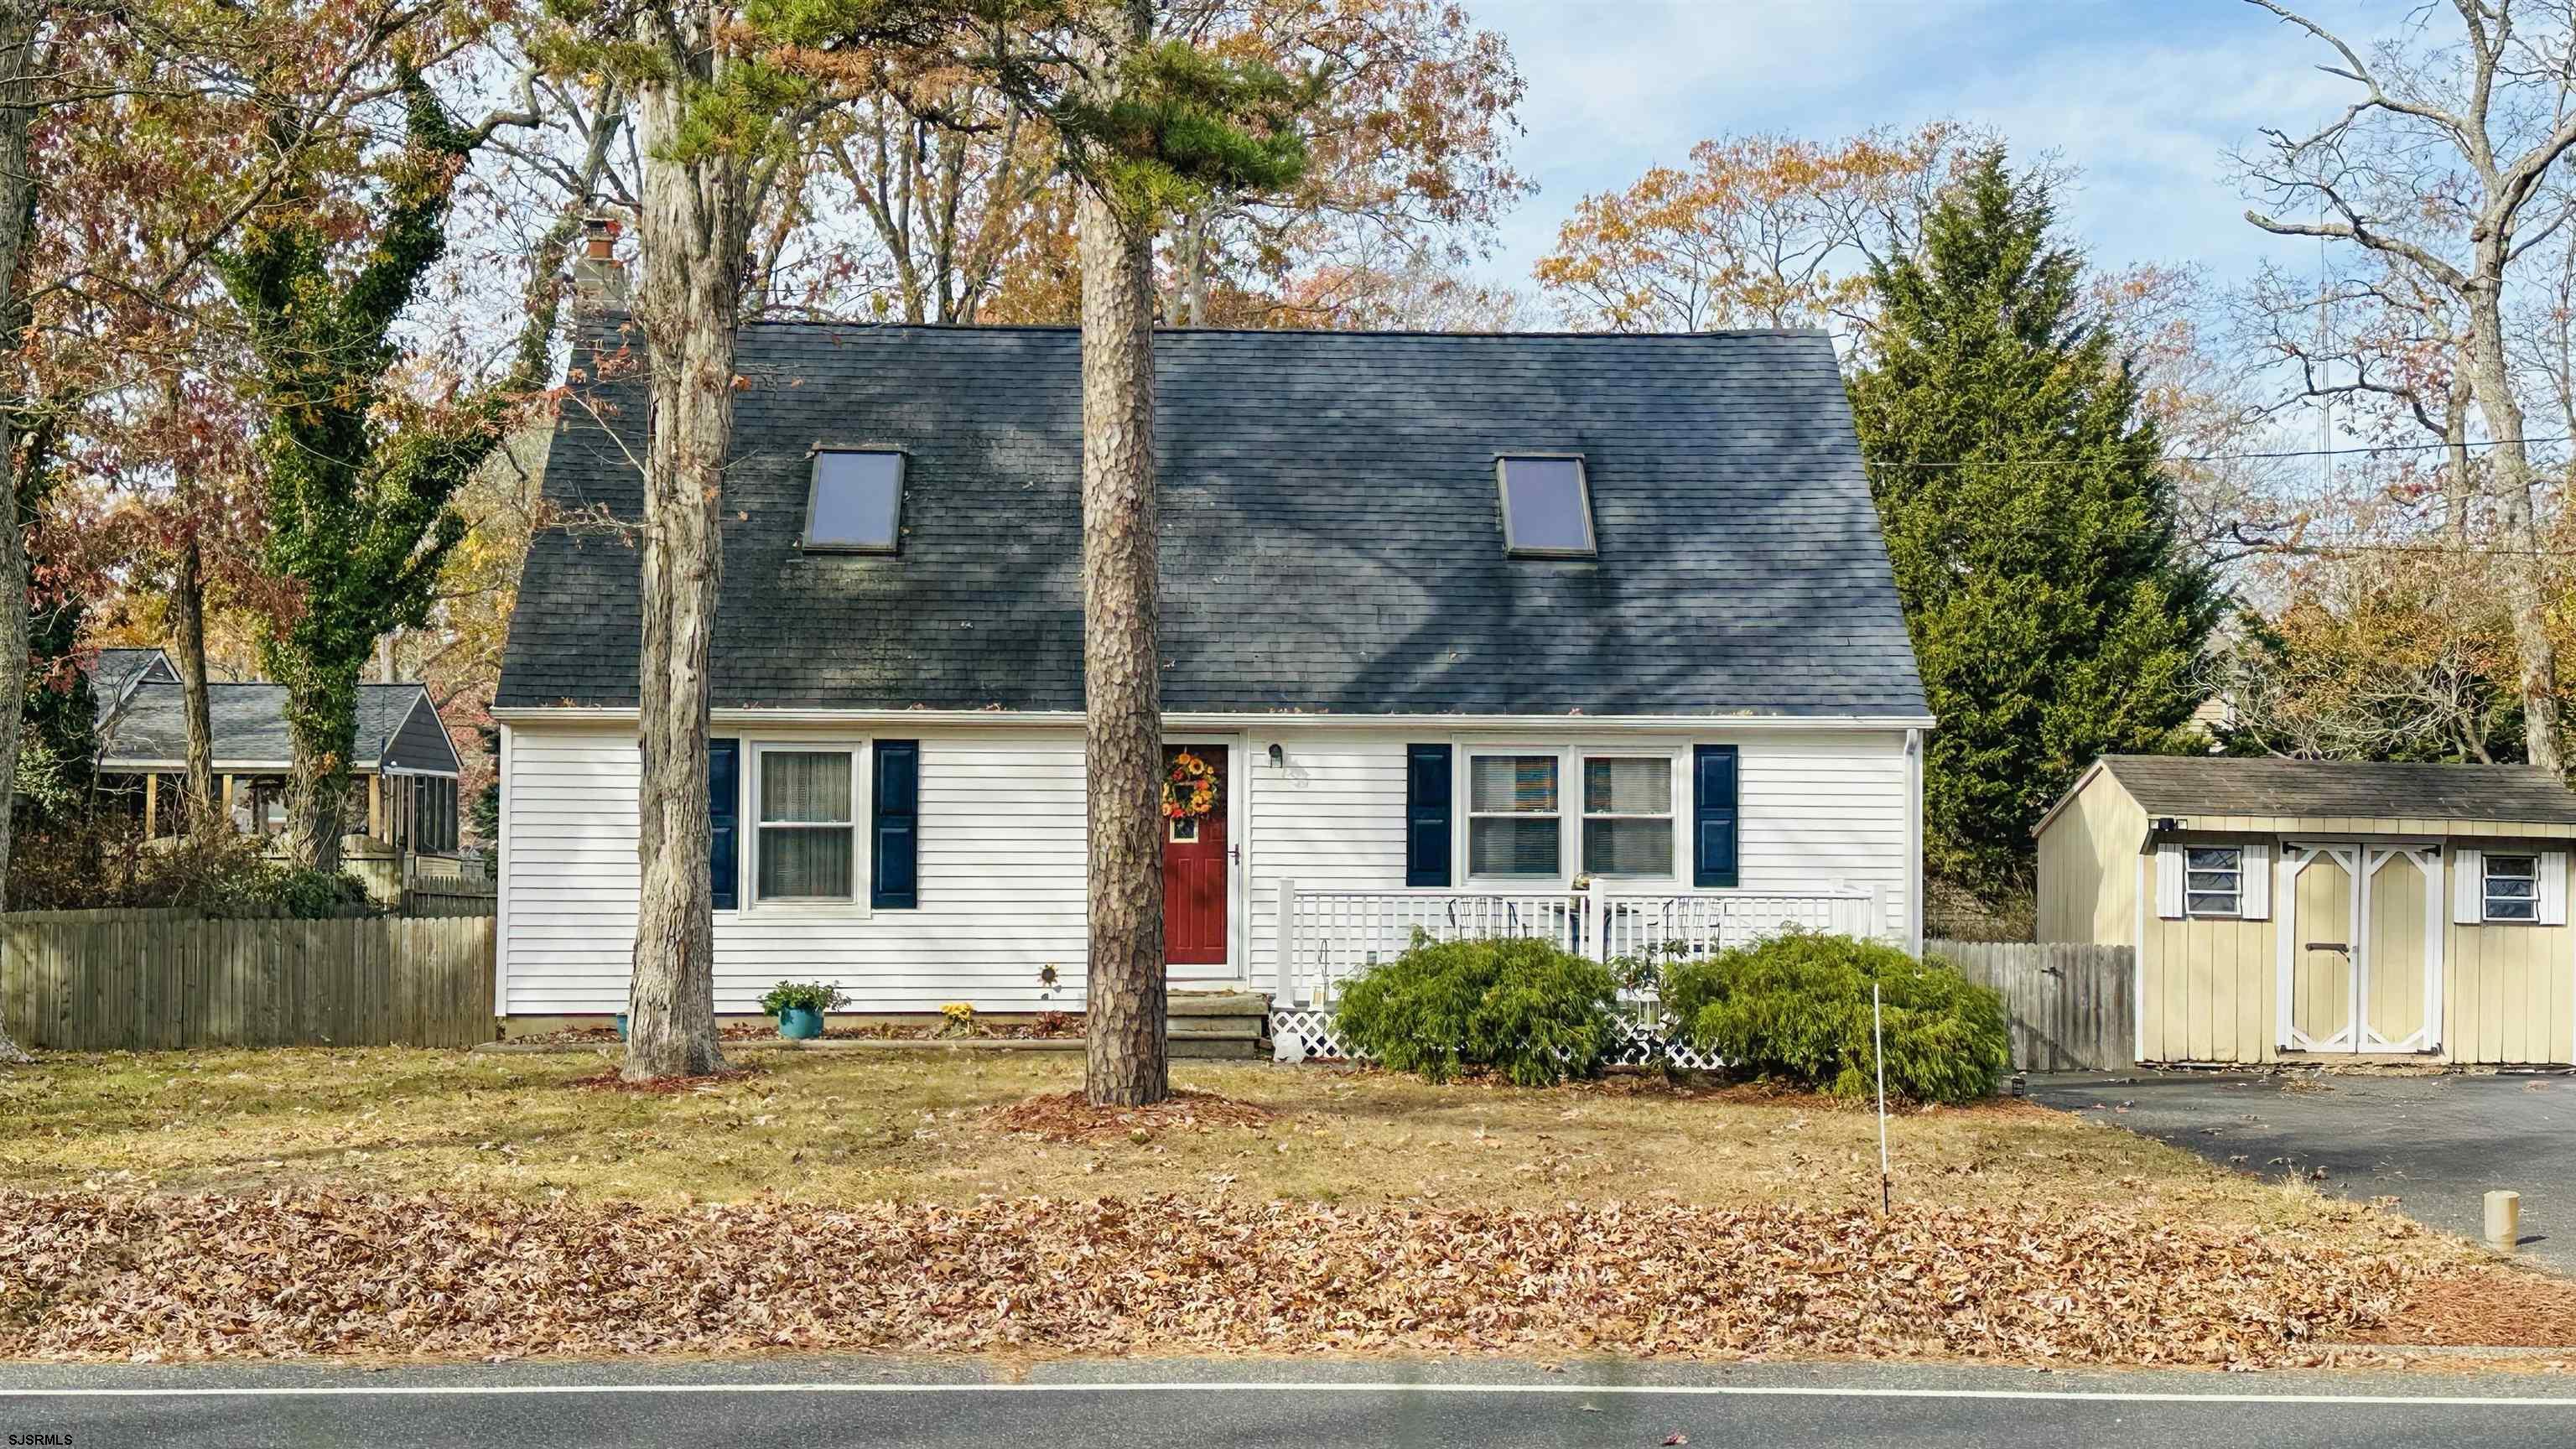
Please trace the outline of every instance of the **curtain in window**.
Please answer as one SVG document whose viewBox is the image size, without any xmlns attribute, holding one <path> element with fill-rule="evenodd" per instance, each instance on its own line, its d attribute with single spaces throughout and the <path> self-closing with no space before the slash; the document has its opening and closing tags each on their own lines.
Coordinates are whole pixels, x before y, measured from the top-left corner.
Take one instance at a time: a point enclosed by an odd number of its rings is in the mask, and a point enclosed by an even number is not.
<svg viewBox="0 0 2576 1449">
<path fill-rule="evenodd" d="M 1590 814 L 1625 815 L 1667 815 L 1672 807 L 1671 761 L 1653 758 L 1598 758 L 1585 760 L 1585 811 Z"/>
<path fill-rule="evenodd" d="M 761 825 L 757 854 L 759 893 L 763 899 L 852 898 L 855 855 L 855 832 L 852 813 L 853 755 L 844 751 L 766 751 L 760 756 Z"/>
<path fill-rule="evenodd" d="M 759 890 L 764 899 L 822 898 L 847 899 L 852 895 L 853 833 L 849 829 L 766 828 L 759 835 Z"/>
<path fill-rule="evenodd" d="M 1588 819 L 1584 825 L 1583 869 L 1588 873 L 1617 876 L 1670 876 L 1673 872 L 1673 824 L 1666 819 Z"/>
<path fill-rule="evenodd" d="M 852 756 L 846 752 L 795 752 L 769 751 L 762 754 L 762 823 L 849 823 L 852 818 Z"/>
<path fill-rule="evenodd" d="M 1553 755 L 1493 755 L 1471 757 L 1470 786 L 1469 873 L 1494 876 L 1555 876 L 1559 872 L 1558 761 Z"/>
<path fill-rule="evenodd" d="M 1471 762 L 1471 811 L 1478 814 L 1499 813 L 1553 813 L 1558 809 L 1556 757 L 1536 754 L 1532 756 L 1475 756 Z"/>
</svg>

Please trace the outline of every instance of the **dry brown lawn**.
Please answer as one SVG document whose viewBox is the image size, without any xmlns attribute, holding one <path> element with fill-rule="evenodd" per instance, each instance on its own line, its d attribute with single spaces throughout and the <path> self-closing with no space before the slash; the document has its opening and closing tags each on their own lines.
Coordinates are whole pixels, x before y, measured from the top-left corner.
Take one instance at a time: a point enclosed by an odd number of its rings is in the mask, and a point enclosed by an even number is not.
<svg viewBox="0 0 2576 1449">
<path fill-rule="evenodd" d="M 0 1187 L 239 1193 L 302 1188 L 493 1193 L 523 1200 L 628 1201 L 661 1206 L 765 1197 L 826 1206 L 889 1201 L 964 1205 L 984 1198 L 1196 1196 L 1308 1203 L 1548 1208 L 1609 1201 L 1836 1210 L 1878 1205 L 1875 1118 L 1812 1096 L 1630 1076 L 1545 1091 L 1474 1082 L 1439 1087 L 1379 1071 L 1178 1063 L 1175 1084 L 1267 1109 L 1258 1125 L 1186 1123 L 1068 1141 L 1007 1129 L 992 1112 L 1081 1082 L 1078 1054 L 758 1053 L 754 1074 L 661 1097 L 583 1088 L 612 1063 L 606 1055 L 500 1056 L 390 1049 L 57 1056 L 0 1078 Z M 1906 1112 L 1890 1123 L 1895 1194 L 1915 1206 L 2120 1204 L 2180 1221 L 2335 1232 L 2350 1225 L 2351 1211 L 2302 1187 L 2223 1173 L 2172 1147 L 2028 1104 L 2002 1103 Z"/>
<path fill-rule="evenodd" d="M 2026 1363 L 2338 1363 L 2332 1343 L 2361 1335 L 2494 1342 L 2537 1320 L 2576 1322 L 2576 1285 L 2517 1274 L 2503 1295 L 2471 1247 L 2294 1182 L 2247 1178 L 2112 1127 L 2016 1102 L 1905 1112 L 1890 1124 L 1896 1212 L 1881 1217 L 1875 1118 L 1807 1095 L 1634 1076 L 1538 1092 L 1483 1081 L 1438 1087 L 1379 1072 L 1182 1063 L 1174 1103 L 1103 1124 L 1074 1102 L 1076 1055 L 757 1053 L 758 1071 L 666 1093 L 614 1090 L 608 1056 L 292 1050 L 62 1057 L 0 1074 L 0 1357 L 746 1352 L 776 1349 L 1046 1353 L 1359 1351 L 1976 1357 Z M 2470 1304 L 2523 1303 L 2501 1319 Z"/>
</svg>

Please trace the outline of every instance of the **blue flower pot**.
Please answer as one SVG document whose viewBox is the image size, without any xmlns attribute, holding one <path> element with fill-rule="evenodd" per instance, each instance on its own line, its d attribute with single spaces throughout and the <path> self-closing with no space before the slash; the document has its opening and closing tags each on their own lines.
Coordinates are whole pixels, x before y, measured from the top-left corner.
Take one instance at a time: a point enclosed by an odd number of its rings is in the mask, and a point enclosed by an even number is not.
<svg viewBox="0 0 2576 1449">
<path fill-rule="evenodd" d="M 628 1013 L 621 1012 L 615 1015 L 615 1029 L 617 1038 L 621 1041 L 626 1040 L 628 1035 Z"/>
<path fill-rule="evenodd" d="M 778 1016 L 779 1035 L 784 1039 L 801 1040 L 817 1038 L 822 1034 L 824 1027 L 823 1013 L 812 1009 L 791 1007 L 782 1010 Z"/>
</svg>

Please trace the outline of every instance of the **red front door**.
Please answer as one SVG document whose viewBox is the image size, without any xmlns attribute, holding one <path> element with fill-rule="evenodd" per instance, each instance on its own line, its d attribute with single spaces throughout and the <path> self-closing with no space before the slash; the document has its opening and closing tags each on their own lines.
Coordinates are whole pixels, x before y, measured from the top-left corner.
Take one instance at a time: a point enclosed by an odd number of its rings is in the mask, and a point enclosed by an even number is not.
<svg viewBox="0 0 2576 1449">
<path fill-rule="evenodd" d="M 1165 746 L 1166 773 L 1185 750 L 1215 769 L 1217 784 L 1215 805 L 1207 814 L 1191 819 L 1164 818 L 1164 870 L 1166 959 L 1168 965 L 1224 965 L 1227 961 L 1228 844 L 1227 817 L 1233 786 L 1227 748 L 1221 745 Z"/>
</svg>

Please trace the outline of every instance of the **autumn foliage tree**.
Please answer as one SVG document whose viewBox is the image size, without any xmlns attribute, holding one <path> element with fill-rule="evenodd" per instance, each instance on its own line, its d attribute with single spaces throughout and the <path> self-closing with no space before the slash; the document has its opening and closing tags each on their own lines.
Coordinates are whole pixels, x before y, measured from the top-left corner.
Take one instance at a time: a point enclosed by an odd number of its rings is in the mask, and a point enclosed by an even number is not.
<svg viewBox="0 0 2576 1449">
<path fill-rule="evenodd" d="M 1884 127 L 1832 143 L 1768 134 L 1712 138 L 1693 146 L 1688 166 L 1654 166 L 1624 190 L 1584 196 L 1560 228 L 1556 247 L 1535 266 L 1534 276 L 1570 325 L 1616 331 L 1690 331 L 1729 327 L 1824 327 L 1847 332 L 1862 324 L 1874 305 L 1869 268 L 1913 253 L 1936 193 L 1991 136 L 1940 120 L 1906 132 Z"/>
</svg>

